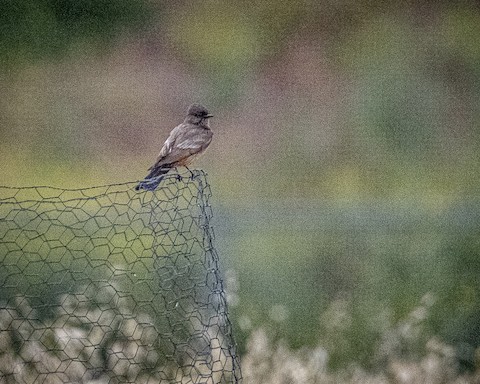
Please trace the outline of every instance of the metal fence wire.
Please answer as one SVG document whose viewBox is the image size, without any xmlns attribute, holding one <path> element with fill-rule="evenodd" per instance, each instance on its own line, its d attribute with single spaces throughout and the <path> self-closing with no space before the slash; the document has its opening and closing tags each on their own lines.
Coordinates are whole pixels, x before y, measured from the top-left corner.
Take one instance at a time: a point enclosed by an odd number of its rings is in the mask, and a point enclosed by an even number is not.
<svg viewBox="0 0 480 384">
<path fill-rule="evenodd" d="M 226 305 L 226 298 L 219 270 L 211 225 L 210 188 L 202 171 L 185 174 L 169 173 L 155 192 L 134 190 L 135 182 L 82 189 L 69 190 L 47 187 L 12 188 L 0 186 L 0 383 L 240 383 L 241 376 Z"/>
</svg>

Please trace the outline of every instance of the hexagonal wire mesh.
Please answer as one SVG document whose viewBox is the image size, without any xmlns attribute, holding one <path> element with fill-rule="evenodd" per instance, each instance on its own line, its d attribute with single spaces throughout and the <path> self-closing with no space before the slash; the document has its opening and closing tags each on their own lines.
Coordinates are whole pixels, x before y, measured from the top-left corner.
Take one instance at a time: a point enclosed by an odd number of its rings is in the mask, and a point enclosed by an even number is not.
<svg viewBox="0 0 480 384">
<path fill-rule="evenodd" d="M 225 294 L 219 272 L 217 255 L 213 245 L 213 233 L 210 225 L 211 211 L 209 204 L 210 189 L 203 172 L 195 170 L 191 177 L 175 174 L 167 175 L 155 192 L 134 192 L 134 183 L 129 183 L 73 190 L 44 187 L 13 188 L 0 186 L 0 376 L 5 383 L 56 383 L 79 382 L 112 383 L 239 383 L 241 376 L 230 324 L 227 314 Z"/>
</svg>

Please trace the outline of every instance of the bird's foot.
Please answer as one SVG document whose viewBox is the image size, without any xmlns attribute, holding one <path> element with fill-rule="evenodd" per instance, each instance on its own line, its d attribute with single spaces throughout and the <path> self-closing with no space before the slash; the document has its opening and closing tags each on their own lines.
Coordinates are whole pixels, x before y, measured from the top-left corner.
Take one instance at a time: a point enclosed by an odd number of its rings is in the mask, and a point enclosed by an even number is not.
<svg viewBox="0 0 480 384">
<path fill-rule="evenodd" d="M 183 177 L 178 173 L 178 169 L 179 168 L 175 167 L 175 171 L 176 175 L 175 177 L 177 181 L 182 181 L 183 179 Z"/>
</svg>

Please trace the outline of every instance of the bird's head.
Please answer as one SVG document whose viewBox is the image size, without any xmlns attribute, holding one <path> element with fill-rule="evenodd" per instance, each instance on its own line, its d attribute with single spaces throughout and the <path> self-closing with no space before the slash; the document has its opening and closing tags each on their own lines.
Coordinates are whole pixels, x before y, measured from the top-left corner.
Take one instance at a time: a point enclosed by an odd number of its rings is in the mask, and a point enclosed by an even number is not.
<svg viewBox="0 0 480 384">
<path fill-rule="evenodd" d="M 188 109 L 187 113 L 187 117 L 186 119 L 190 122 L 195 124 L 199 124 L 208 126 L 208 119 L 214 116 L 208 112 L 208 111 L 205 107 L 199 104 L 192 104 Z"/>
</svg>

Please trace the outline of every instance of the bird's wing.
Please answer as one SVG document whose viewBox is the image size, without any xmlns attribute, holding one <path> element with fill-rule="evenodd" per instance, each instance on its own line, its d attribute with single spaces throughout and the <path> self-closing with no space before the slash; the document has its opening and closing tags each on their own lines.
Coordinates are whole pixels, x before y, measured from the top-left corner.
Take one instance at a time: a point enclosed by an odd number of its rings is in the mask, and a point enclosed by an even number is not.
<svg viewBox="0 0 480 384">
<path fill-rule="evenodd" d="M 150 169 L 169 164 L 173 164 L 192 155 L 202 151 L 209 145 L 212 139 L 212 132 L 203 128 L 192 127 L 191 125 L 181 124 L 173 129 L 163 146 L 154 165 Z"/>
<path fill-rule="evenodd" d="M 169 136 L 166 140 L 159 153 L 157 160 L 158 161 L 165 157 L 166 156 L 171 152 L 177 136 L 176 132 L 180 126 L 179 126 L 172 130 Z"/>
<path fill-rule="evenodd" d="M 175 143 L 174 150 L 177 149 L 181 151 L 188 151 L 189 154 L 195 154 L 203 150 L 210 144 L 212 137 L 211 131 L 201 128 L 194 131 L 196 131 L 182 137 Z"/>
</svg>

